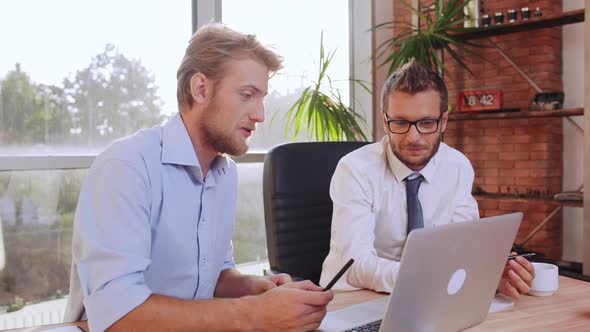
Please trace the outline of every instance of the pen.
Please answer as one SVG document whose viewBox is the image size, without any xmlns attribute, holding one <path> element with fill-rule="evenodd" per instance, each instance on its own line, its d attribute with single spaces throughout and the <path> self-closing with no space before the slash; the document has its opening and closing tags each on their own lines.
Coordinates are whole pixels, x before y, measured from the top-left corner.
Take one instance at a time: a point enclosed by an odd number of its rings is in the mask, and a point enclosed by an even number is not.
<svg viewBox="0 0 590 332">
<path fill-rule="evenodd" d="M 527 254 L 512 255 L 508 256 L 508 260 L 513 259 L 515 259 L 517 257 L 530 257 L 536 255 L 536 253 L 525 253 Z"/>
<path fill-rule="evenodd" d="M 326 291 L 331 289 L 334 285 L 342 276 L 353 263 L 354 261 L 355 260 L 351 258 L 341 269 L 334 277 L 324 289 L 323 291 Z"/>
</svg>

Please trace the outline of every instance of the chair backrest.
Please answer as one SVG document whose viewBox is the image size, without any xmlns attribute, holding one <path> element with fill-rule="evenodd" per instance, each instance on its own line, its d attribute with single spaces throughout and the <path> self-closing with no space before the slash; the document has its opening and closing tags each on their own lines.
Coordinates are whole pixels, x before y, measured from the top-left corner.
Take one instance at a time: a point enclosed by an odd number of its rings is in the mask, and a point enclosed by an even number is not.
<svg viewBox="0 0 590 332">
<path fill-rule="evenodd" d="M 319 280 L 323 261 L 328 254 L 331 228 L 332 204 L 329 194 L 330 182 L 338 161 L 346 154 L 363 146 L 368 142 L 308 142 L 306 143 L 289 143 L 277 146 L 268 152 L 264 161 L 263 186 L 265 220 L 267 244 L 270 266 L 272 270 L 288 273 L 295 277 L 311 280 L 317 284 Z"/>
</svg>

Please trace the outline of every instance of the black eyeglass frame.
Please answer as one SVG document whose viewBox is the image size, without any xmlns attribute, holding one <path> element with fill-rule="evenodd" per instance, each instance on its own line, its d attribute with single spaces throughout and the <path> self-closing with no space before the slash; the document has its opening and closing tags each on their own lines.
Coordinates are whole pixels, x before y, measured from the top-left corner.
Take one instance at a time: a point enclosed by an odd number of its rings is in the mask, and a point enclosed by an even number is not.
<svg viewBox="0 0 590 332">
<path fill-rule="evenodd" d="M 414 126 L 419 133 L 424 134 L 432 134 L 437 132 L 439 128 L 440 123 L 443 117 L 444 113 L 443 113 L 436 119 L 423 119 L 416 121 L 399 120 L 395 120 L 389 119 L 388 114 L 384 113 L 388 129 L 392 134 L 405 134 L 409 132 L 412 126 Z M 436 123 L 436 128 L 432 131 L 428 132 L 424 132 L 419 129 L 418 124 L 419 123 L 425 121 L 435 121 Z M 395 121 L 398 122 L 404 122 L 408 124 L 407 130 L 403 132 L 394 132 L 391 128 L 390 123 Z"/>
</svg>

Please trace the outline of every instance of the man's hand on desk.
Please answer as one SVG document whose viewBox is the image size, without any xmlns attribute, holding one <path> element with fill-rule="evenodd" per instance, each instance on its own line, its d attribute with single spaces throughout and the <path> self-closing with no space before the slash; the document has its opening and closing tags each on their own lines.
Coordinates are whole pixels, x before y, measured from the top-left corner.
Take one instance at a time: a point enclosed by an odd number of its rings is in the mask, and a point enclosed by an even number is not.
<svg viewBox="0 0 590 332">
<path fill-rule="evenodd" d="M 317 329 L 328 311 L 326 306 L 333 298 L 333 291 L 328 291 L 322 292 L 323 288 L 316 285 L 307 279 L 306 281 L 288 283 L 270 290 L 261 295 L 245 298 L 251 310 L 251 314 L 249 317 L 256 326 L 256 330 L 267 331 L 309 331 Z"/>
<path fill-rule="evenodd" d="M 291 282 L 293 281 L 290 275 L 283 273 L 269 276 L 251 276 L 249 280 L 249 286 L 248 286 L 250 290 L 247 294 L 260 294 L 277 287 Z"/>
<path fill-rule="evenodd" d="M 269 290 L 281 285 L 292 282 L 292 278 L 287 274 L 282 273 L 270 276 L 257 276 L 242 274 L 234 268 L 230 268 L 221 272 L 221 273 L 218 279 L 214 295 L 215 297 L 224 298 L 237 298 L 249 295 L 256 295 L 261 294 Z"/>
<path fill-rule="evenodd" d="M 498 286 L 498 291 L 514 299 L 519 299 L 521 295 L 529 292 L 532 281 L 535 276 L 534 266 L 524 257 L 516 257 L 515 259 L 511 259 L 507 261 L 505 268 Z M 511 253 L 514 255 L 517 253 Z"/>
</svg>

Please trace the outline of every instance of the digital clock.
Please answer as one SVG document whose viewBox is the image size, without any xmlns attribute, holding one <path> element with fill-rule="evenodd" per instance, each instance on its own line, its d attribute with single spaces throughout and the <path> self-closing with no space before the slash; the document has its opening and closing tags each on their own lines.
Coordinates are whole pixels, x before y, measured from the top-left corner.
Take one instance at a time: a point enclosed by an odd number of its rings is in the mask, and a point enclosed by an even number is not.
<svg viewBox="0 0 590 332">
<path fill-rule="evenodd" d="M 458 98 L 458 111 L 477 111 L 494 110 L 498 110 L 503 108 L 503 99 L 501 90 L 480 90 L 476 91 L 463 91 L 459 93 Z"/>
</svg>

